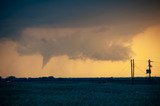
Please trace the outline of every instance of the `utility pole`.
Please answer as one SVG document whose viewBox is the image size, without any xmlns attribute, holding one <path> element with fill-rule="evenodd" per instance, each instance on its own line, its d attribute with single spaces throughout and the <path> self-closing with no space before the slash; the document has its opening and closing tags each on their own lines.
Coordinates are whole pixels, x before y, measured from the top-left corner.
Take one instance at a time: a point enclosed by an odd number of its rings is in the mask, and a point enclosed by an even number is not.
<svg viewBox="0 0 160 106">
<path fill-rule="evenodd" d="M 131 62 L 131 79 L 132 77 L 132 73 L 133 69 L 132 62 L 132 58 L 130 62 Z"/>
<path fill-rule="evenodd" d="M 131 59 L 131 81 L 133 85 L 134 83 L 134 70 L 135 64 L 134 63 L 134 59 Z"/>
<path fill-rule="evenodd" d="M 133 74 L 132 72 L 133 75 L 132 75 L 134 79 L 134 72 L 135 67 L 134 60 L 133 58 Z"/>
<path fill-rule="evenodd" d="M 151 62 L 154 62 L 149 59 L 148 62 L 148 66 L 147 73 L 149 74 L 149 78 L 151 78 L 151 69 L 152 67 Z"/>
</svg>

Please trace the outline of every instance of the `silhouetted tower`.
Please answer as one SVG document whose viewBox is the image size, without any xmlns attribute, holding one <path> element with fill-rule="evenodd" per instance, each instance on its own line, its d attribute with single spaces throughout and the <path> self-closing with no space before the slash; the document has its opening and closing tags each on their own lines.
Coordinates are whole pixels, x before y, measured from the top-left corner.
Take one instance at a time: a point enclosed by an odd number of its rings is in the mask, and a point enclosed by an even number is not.
<svg viewBox="0 0 160 106">
<path fill-rule="evenodd" d="M 134 83 L 134 68 L 135 70 L 134 66 L 135 68 L 134 59 L 131 59 L 131 81 L 133 85 Z"/>
</svg>

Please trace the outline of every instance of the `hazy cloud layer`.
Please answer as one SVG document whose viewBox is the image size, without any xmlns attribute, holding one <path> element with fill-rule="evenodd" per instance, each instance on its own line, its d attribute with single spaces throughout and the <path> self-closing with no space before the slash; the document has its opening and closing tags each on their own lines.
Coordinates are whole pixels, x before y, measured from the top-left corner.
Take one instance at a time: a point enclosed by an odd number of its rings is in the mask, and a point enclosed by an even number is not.
<svg viewBox="0 0 160 106">
<path fill-rule="evenodd" d="M 0 38 L 8 37 L 13 39 L 17 39 L 20 35 L 23 29 L 33 27 L 74 27 L 72 28 L 79 27 L 89 27 L 105 25 L 121 25 L 126 24 L 139 23 L 139 25 L 148 25 L 157 23 L 157 20 L 159 23 L 160 15 L 160 4 L 159 0 L 138 0 L 134 1 L 130 0 L 13 0 L 1 0 L 0 5 Z M 142 26 L 138 27 L 136 28 L 138 29 Z"/>
</svg>

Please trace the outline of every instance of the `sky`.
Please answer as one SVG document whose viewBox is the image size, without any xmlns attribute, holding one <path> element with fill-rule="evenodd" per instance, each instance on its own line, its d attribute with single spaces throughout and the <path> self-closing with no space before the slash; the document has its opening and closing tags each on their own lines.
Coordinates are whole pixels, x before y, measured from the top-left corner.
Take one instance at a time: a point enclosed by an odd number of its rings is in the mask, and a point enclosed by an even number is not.
<svg viewBox="0 0 160 106">
<path fill-rule="evenodd" d="M 0 76 L 5 77 L 9 76 L 24 77 L 39 77 L 43 76 L 66 77 L 130 77 L 130 59 L 135 59 L 135 76 L 140 77 L 138 76 L 147 77 L 146 71 L 148 64 L 148 59 L 152 59 L 152 76 L 160 76 L 160 5 L 159 0 L 13 0 L 1 0 L 0 7 Z"/>
</svg>

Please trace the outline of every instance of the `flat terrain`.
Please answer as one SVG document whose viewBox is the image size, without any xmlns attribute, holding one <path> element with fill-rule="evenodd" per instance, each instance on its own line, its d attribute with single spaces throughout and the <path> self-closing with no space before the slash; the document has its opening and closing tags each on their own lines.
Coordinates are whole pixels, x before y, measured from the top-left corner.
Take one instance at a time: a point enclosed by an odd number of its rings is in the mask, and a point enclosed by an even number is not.
<svg viewBox="0 0 160 106">
<path fill-rule="evenodd" d="M 117 106 L 124 105 L 124 106 L 129 105 L 135 106 L 138 105 L 145 106 L 143 105 L 152 106 L 160 106 L 160 84 L 136 84 L 132 85 L 129 83 L 121 81 L 117 82 L 108 81 L 102 80 L 104 81 L 98 81 L 98 79 L 95 81 L 75 81 L 71 79 L 69 81 L 65 80 L 65 81 L 24 81 L 16 82 L 0 82 L 0 104 L 1 106 L 5 105 L 27 105 L 25 106 L 32 105 L 38 106 L 45 105 L 49 105 L 53 106 L 57 105 L 64 106 L 76 105 L 80 106 L 85 105 L 117 105 Z"/>
</svg>

